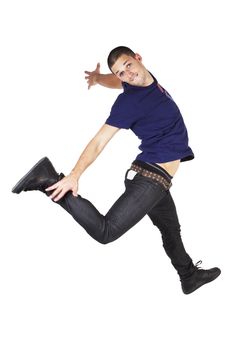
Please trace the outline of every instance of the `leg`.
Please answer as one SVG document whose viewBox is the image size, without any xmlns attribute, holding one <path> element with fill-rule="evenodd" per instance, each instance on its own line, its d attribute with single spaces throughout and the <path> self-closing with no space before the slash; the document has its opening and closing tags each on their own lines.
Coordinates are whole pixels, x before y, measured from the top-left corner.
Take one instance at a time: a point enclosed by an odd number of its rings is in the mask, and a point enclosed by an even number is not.
<svg viewBox="0 0 233 350">
<path fill-rule="evenodd" d="M 69 192 L 58 202 L 66 211 L 70 213 L 77 222 L 95 239 L 101 243 L 107 243 L 115 240 L 136 224 L 140 220 L 151 210 L 153 206 L 161 200 L 165 194 L 164 188 L 158 183 L 141 175 L 136 174 L 133 180 L 127 179 L 128 170 L 125 177 L 125 182 L 126 190 L 115 203 L 105 216 L 99 213 L 97 209 L 87 200 L 80 196 L 75 197 Z M 17 183 L 11 191 L 18 194 L 24 191 L 38 190 L 44 193 L 46 188 L 65 176 L 57 173 L 49 159 L 45 156 L 31 168 Z"/>
<path fill-rule="evenodd" d="M 90 236 L 99 242 L 105 244 L 114 241 L 131 228 L 145 216 L 152 208 L 157 203 L 166 195 L 166 193 L 162 186 L 152 180 L 138 174 L 131 180 L 127 179 L 127 174 L 125 180 L 125 191 L 114 204 L 105 216 L 99 213 L 97 209 L 87 200 L 81 197 L 82 196 L 74 197 L 70 192 L 66 195 L 58 202 L 66 211 L 70 213 L 73 217 L 87 232 Z"/>
<path fill-rule="evenodd" d="M 186 277 L 192 274 L 194 270 L 194 266 L 192 261 L 189 255 L 187 254 L 183 245 L 180 233 L 180 226 L 174 202 L 171 195 L 169 190 L 166 195 L 160 202 L 156 204 L 148 214 L 154 225 L 158 227 L 162 235 L 163 245 L 165 250 L 171 261 L 173 265 L 177 271 L 180 277 Z"/>
<path fill-rule="evenodd" d="M 173 264 L 177 270 L 181 278 L 182 289 L 185 294 L 191 293 L 202 285 L 210 282 L 217 278 L 222 271 L 217 267 L 207 270 L 200 269 L 197 263 L 194 267 L 191 259 L 185 251 L 180 236 L 180 228 L 174 203 L 169 192 L 165 191 L 162 185 L 142 176 L 137 174 L 132 181 L 127 179 L 127 170 L 125 181 L 126 189 L 122 196 L 118 199 L 106 215 L 106 216 L 101 215 L 93 205 L 88 201 L 80 196 L 77 198 L 69 193 L 63 197 L 59 204 L 74 217 L 75 220 L 95 239 L 101 243 L 107 243 L 115 240 L 136 224 L 147 212 L 153 223 L 161 230 L 165 249 Z M 24 191 L 38 190 L 45 193 L 45 189 L 52 184 L 58 181 L 65 175 L 62 174 L 58 175 L 48 158 L 44 157 L 31 168 L 17 183 L 11 191 L 18 194 Z"/>
</svg>

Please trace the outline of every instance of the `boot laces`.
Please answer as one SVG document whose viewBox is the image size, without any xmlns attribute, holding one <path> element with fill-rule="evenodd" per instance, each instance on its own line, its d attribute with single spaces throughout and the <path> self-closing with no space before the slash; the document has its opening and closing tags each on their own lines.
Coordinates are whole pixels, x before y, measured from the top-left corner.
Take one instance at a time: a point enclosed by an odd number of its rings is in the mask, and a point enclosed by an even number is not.
<svg viewBox="0 0 233 350">
<path fill-rule="evenodd" d="M 195 265 L 195 266 L 197 269 L 201 269 L 200 265 L 202 264 L 202 260 L 199 260 Z"/>
</svg>

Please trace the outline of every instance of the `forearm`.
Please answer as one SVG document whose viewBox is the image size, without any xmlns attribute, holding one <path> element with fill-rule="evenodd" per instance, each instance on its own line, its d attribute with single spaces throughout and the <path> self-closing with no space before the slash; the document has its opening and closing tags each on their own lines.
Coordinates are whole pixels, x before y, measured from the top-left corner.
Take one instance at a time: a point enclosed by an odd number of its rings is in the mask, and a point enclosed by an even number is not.
<svg viewBox="0 0 233 350">
<path fill-rule="evenodd" d="M 96 78 L 96 82 L 101 85 L 108 88 L 121 89 L 122 87 L 121 81 L 113 74 L 109 73 L 111 74 L 97 74 Z"/>
<path fill-rule="evenodd" d="M 71 174 L 75 175 L 75 176 L 77 179 L 78 180 L 82 174 L 95 160 L 101 152 L 102 150 L 94 140 L 93 138 L 86 147 L 82 153 L 76 164 L 74 168 L 72 169 Z"/>
<path fill-rule="evenodd" d="M 93 163 L 98 156 L 103 150 L 107 144 L 116 133 L 116 132 L 120 130 L 119 128 L 111 126 L 107 124 L 104 124 L 99 130 L 97 133 L 88 144 L 82 153 L 71 173 L 73 175 L 74 175 L 78 180 L 82 174 L 87 168 L 87 167 Z"/>
</svg>

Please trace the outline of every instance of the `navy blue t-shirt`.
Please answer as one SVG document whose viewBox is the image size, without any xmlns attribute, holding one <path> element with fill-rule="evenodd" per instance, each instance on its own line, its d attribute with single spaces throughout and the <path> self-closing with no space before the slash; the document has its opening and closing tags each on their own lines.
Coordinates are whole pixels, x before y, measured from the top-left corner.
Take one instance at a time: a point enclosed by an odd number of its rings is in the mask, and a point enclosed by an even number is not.
<svg viewBox="0 0 233 350">
<path fill-rule="evenodd" d="M 183 161 L 194 159 L 194 155 L 188 144 L 188 136 L 186 127 L 179 109 L 168 92 L 158 84 L 154 77 L 153 83 L 146 87 L 133 86 L 123 82 L 124 92 L 119 95 L 112 107 L 110 115 L 106 121 L 106 124 L 120 128 L 131 129 L 141 141 L 139 148 L 142 152 L 138 155 L 136 159 L 146 162 L 155 163 L 163 163 L 179 159 Z"/>
</svg>

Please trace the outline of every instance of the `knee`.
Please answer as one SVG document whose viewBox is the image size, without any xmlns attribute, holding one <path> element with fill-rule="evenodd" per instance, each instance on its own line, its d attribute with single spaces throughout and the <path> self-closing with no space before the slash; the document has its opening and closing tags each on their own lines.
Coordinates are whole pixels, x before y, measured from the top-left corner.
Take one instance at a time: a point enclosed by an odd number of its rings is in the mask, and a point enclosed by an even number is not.
<svg viewBox="0 0 233 350">
<path fill-rule="evenodd" d="M 118 238 L 123 234 L 119 229 L 115 230 L 109 223 L 103 226 L 100 230 L 90 231 L 86 231 L 99 243 L 105 245 L 110 243 L 114 241 Z"/>
<path fill-rule="evenodd" d="M 102 233 L 97 236 L 98 235 L 92 235 L 93 238 L 99 243 L 103 245 L 105 245 L 111 242 L 112 241 L 111 236 L 107 230 L 105 230 L 101 232 Z"/>
<path fill-rule="evenodd" d="M 100 238 L 102 239 L 97 239 L 97 240 L 100 244 L 105 245 L 112 242 L 110 239 L 106 238 Z"/>
<path fill-rule="evenodd" d="M 100 238 L 102 239 L 97 239 L 98 243 L 103 244 L 101 245 L 105 245 L 109 243 L 109 241 L 104 238 Z"/>
<path fill-rule="evenodd" d="M 105 245 L 110 243 L 118 239 L 121 235 L 122 234 L 116 235 L 114 234 L 110 231 L 108 230 L 103 233 L 105 234 L 103 234 L 96 239 L 99 243 Z"/>
</svg>

